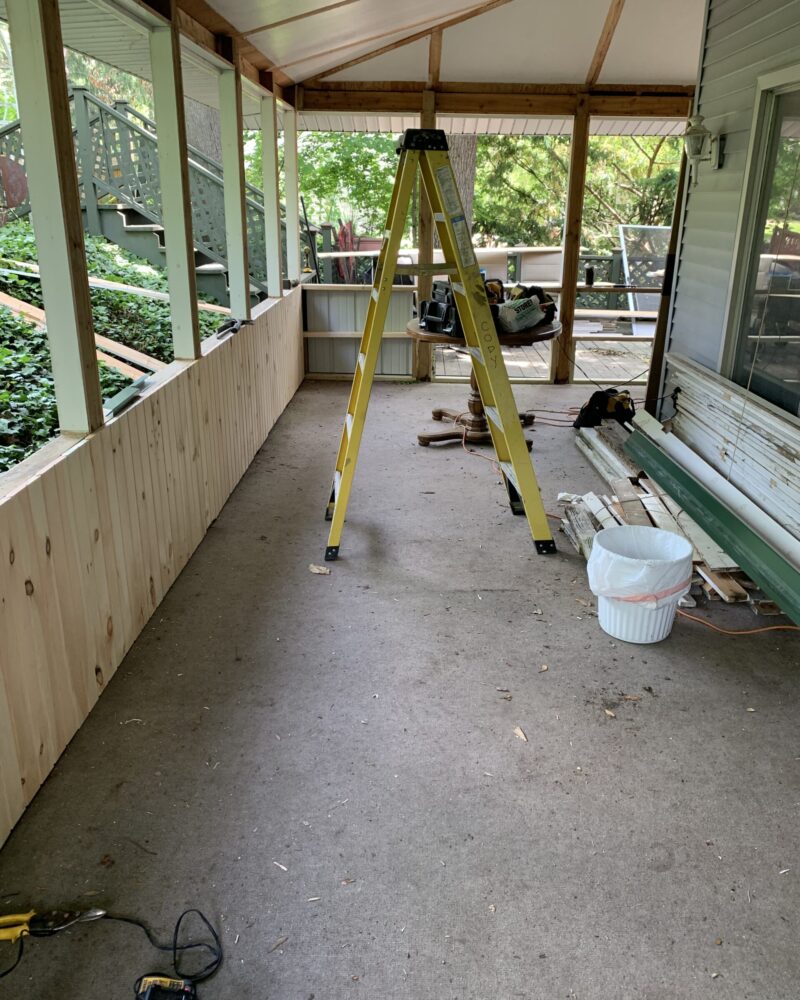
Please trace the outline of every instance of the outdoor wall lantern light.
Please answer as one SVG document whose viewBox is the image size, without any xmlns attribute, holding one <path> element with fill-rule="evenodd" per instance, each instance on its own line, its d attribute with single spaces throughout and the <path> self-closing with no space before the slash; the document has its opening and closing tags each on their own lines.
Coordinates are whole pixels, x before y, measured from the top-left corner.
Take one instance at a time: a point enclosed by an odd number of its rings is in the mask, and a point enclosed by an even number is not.
<svg viewBox="0 0 800 1000">
<path fill-rule="evenodd" d="M 695 186 L 698 180 L 698 166 L 700 162 L 710 162 L 713 170 L 720 169 L 723 164 L 724 156 L 725 136 L 720 134 L 714 136 L 704 124 L 703 116 L 696 114 L 690 117 L 683 136 L 686 154 L 692 168 Z M 708 141 L 708 153 L 703 154 Z"/>
</svg>

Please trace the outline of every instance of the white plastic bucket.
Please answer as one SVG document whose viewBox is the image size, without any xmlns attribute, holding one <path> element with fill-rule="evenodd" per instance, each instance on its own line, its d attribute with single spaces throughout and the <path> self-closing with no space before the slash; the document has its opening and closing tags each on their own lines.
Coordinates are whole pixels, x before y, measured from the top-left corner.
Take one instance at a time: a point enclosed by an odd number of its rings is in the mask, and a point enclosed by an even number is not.
<svg viewBox="0 0 800 1000">
<path fill-rule="evenodd" d="M 692 546 L 684 536 L 652 527 L 628 525 L 621 525 L 600 530 L 595 536 L 587 568 L 590 588 L 598 598 L 598 618 L 601 629 L 615 638 L 632 643 L 655 643 L 667 637 L 671 631 L 679 599 L 690 589 L 692 570 Z"/>
</svg>

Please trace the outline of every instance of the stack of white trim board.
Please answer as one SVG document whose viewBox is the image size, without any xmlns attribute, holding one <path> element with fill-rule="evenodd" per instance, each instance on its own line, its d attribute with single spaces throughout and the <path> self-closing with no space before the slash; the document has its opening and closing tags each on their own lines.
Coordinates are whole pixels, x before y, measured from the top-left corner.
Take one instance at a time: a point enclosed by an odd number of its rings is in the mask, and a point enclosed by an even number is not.
<svg viewBox="0 0 800 1000">
<path fill-rule="evenodd" d="M 756 614 L 781 614 L 780 609 L 759 590 L 738 565 L 658 483 L 644 474 L 622 450 L 629 431 L 616 422 L 607 422 L 596 428 L 580 428 L 575 437 L 575 444 L 608 484 L 609 493 L 559 494 L 558 500 L 565 508 L 560 527 L 578 552 L 588 560 L 595 534 L 603 528 L 623 524 L 653 526 L 682 535 L 692 544 L 694 570 L 692 590 L 681 602 L 682 607 L 695 607 L 697 597 L 703 597 L 731 604 L 747 602 Z"/>
</svg>

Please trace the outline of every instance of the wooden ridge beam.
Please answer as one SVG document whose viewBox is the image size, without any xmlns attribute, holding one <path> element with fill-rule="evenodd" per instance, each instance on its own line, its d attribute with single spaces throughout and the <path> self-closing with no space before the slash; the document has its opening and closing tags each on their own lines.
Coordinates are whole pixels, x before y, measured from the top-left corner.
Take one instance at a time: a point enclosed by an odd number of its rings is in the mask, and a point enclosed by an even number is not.
<svg viewBox="0 0 800 1000">
<path fill-rule="evenodd" d="M 436 29 L 431 33 L 429 41 L 429 51 L 428 70 L 427 89 L 433 90 L 436 89 L 439 83 L 441 62 L 443 35 L 442 29 Z"/>
<path fill-rule="evenodd" d="M 592 86 L 597 82 L 616 30 L 625 4 L 625 0 L 611 0 L 607 14 L 590 66 L 586 80 L 587 86 Z"/>
</svg>

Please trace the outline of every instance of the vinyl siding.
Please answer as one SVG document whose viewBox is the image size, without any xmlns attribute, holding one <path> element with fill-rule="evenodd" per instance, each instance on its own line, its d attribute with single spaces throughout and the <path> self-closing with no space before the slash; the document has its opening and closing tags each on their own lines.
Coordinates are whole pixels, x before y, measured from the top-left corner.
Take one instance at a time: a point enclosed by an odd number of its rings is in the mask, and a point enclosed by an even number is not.
<svg viewBox="0 0 800 1000">
<path fill-rule="evenodd" d="M 734 249 L 758 77 L 800 60 L 800 0 L 710 0 L 698 93 L 698 110 L 710 131 L 726 134 L 725 162 L 722 169 L 714 172 L 708 163 L 700 165 L 698 185 L 690 186 L 687 196 L 671 327 L 669 350 L 686 356 L 715 371 L 719 371 L 724 335 Z"/>
</svg>

